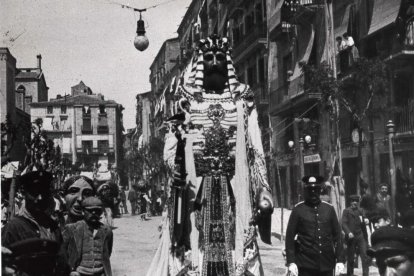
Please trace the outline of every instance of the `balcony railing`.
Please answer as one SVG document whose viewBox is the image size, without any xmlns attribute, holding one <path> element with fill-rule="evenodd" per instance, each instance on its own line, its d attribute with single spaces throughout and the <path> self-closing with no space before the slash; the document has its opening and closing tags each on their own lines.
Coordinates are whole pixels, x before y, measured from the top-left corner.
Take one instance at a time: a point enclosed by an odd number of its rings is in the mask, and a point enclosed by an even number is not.
<svg viewBox="0 0 414 276">
<path fill-rule="evenodd" d="M 91 134 L 93 133 L 93 129 L 91 125 L 83 125 L 81 128 L 82 134 Z"/>
<path fill-rule="evenodd" d="M 109 132 L 109 128 L 108 125 L 98 125 L 97 132 L 99 134 L 107 134 Z"/>
<path fill-rule="evenodd" d="M 299 3 L 299 5 L 305 6 L 309 6 L 322 5 L 324 4 L 324 0 L 300 0 Z"/>
<path fill-rule="evenodd" d="M 267 30 L 266 25 L 262 24 L 257 24 L 259 25 L 256 25 L 245 34 L 240 36 L 237 41 L 234 41 L 233 52 L 233 56 L 236 57 L 238 56 L 257 40 L 261 38 L 266 38 L 267 34 Z"/>
<path fill-rule="evenodd" d="M 352 48 L 346 48 L 348 49 L 341 50 L 337 55 L 337 64 L 338 74 L 339 74 L 343 75 L 349 72 L 352 68 L 356 60 L 352 51 Z"/>
<path fill-rule="evenodd" d="M 414 101 L 413 99 L 405 106 L 404 106 L 394 114 L 395 121 L 396 131 L 399 134 L 414 134 Z"/>
</svg>

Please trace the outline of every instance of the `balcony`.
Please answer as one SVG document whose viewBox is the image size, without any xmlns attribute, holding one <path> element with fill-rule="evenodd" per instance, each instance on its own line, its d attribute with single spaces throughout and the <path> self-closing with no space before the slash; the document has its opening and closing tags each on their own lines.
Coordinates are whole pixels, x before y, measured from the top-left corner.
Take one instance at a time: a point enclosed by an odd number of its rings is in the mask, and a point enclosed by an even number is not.
<svg viewBox="0 0 414 276">
<path fill-rule="evenodd" d="M 394 120 L 396 128 L 396 132 L 398 135 L 402 135 L 406 134 L 410 135 L 414 135 L 414 101 L 412 98 L 411 101 L 406 105 L 402 107 L 397 111 L 395 112 L 394 116 Z"/>
<path fill-rule="evenodd" d="M 341 50 L 337 55 L 336 61 L 337 65 L 337 74 L 343 76 L 350 72 L 355 62 L 355 60 L 352 52 L 352 48 L 346 48 L 348 49 Z"/>
<path fill-rule="evenodd" d="M 405 30 L 405 37 L 401 45 L 398 46 L 394 48 L 391 54 L 384 60 L 387 61 L 404 62 L 410 64 L 414 61 L 414 17 L 413 17 L 406 23 Z"/>
<path fill-rule="evenodd" d="M 93 134 L 93 129 L 91 125 L 82 125 L 81 130 L 83 135 L 84 134 Z"/>
<path fill-rule="evenodd" d="M 311 7 L 324 5 L 324 0 L 300 0 L 299 3 L 299 5 L 306 7 Z"/>
<path fill-rule="evenodd" d="M 109 133 L 109 129 L 108 125 L 98 125 L 97 129 L 97 133 L 100 134 L 107 134 Z"/>
<path fill-rule="evenodd" d="M 295 21 L 301 21 L 307 25 L 309 21 L 311 16 L 313 16 L 316 10 L 324 6 L 324 0 L 301 0 L 297 1 L 300 3 L 294 3 L 294 0 L 289 0 L 290 4 L 286 5 L 292 7 L 293 5 L 293 10 L 292 8 L 290 9 L 294 11 L 293 12 L 292 16 Z"/>
<path fill-rule="evenodd" d="M 233 49 L 233 54 L 235 64 L 242 59 L 244 55 L 245 55 L 249 52 L 257 47 L 258 45 L 266 43 L 267 29 L 266 25 L 261 24 L 253 26 L 250 30 L 246 30 L 246 34 L 239 37 L 238 40 L 234 42 Z"/>
</svg>

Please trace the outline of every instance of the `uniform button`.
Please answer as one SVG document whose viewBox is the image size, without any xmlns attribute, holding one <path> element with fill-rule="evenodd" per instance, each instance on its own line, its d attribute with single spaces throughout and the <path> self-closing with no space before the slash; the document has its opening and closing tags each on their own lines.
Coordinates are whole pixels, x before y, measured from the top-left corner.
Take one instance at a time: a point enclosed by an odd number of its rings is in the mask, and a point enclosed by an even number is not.
<svg viewBox="0 0 414 276">
<path fill-rule="evenodd" d="M 322 251 L 319 251 L 320 254 L 322 254 Z"/>
<path fill-rule="evenodd" d="M 319 214 L 316 214 L 316 216 L 319 216 Z"/>
<path fill-rule="evenodd" d="M 320 228 L 318 228 L 318 231 L 320 231 Z"/>
<path fill-rule="evenodd" d="M 321 236 L 319 236 L 319 239 L 321 239 Z"/>
<path fill-rule="evenodd" d="M 321 246 L 321 244 L 318 245 Z"/>
</svg>

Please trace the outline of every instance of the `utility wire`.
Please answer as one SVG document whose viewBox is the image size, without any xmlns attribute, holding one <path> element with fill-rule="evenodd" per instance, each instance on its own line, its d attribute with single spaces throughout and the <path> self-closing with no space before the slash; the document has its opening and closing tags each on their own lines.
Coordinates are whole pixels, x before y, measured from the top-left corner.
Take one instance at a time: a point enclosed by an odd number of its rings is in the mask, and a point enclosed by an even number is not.
<svg viewBox="0 0 414 276">
<path fill-rule="evenodd" d="M 145 11 L 149 9 L 155 8 L 162 5 L 167 4 L 171 2 L 178 1 L 176 0 L 171 0 L 165 1 L 155 5 L 144 8 L 139 9 L 125 4 L 123 4 L 113 1 L 108 0 L 107 2 L 116 5 L 121 6 L 123 8 L 129 9 L 134 11 L 137 12 L 141 12 Z"/>
</svg>

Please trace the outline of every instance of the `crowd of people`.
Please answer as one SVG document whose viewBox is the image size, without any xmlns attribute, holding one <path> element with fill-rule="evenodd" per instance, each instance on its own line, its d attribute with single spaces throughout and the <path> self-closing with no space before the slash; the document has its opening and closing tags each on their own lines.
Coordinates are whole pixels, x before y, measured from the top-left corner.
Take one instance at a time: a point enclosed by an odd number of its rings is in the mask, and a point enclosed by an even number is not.
<svg viewBox="0 0 414 276">
<path fill-rule="evenodd" d="M 75 175 L 68 177 L 59 191 L 53 192 L 53 177 L 51 173 L 44 171 L 32 171 L 24 174 L 17 179 L 17 185 L 18 193 L 15 211 L 10 218 L 2 220 L 2 275 L 26 275 L 30 276 L 55 275 L 68 275 L 72 276 L 93 275 L 112 276 L 110 262 L 113 240 L 111 214 L 115 212 L 117 195 L 115 185 L 110 182 L 99 184 L 85 176 Z"/>
<path fill-rule="evenodd" d="M 3 179 L 2 192 L 2 275 L 19 275 L 30 276 L 57 275 L 84 276 L 82 275 L 107 276 L 112 276 L 110 258 L 112 252 L 114 223 L 112 219 L 128 213 L 127 198 L 131 201 L 132 213 L 143 214 L 145 220 L 152 213 L 156 215 L 162 211 L 161 200 L 162 193 L 157 193 L 153 204 L 147 193 L 142 191 L 135 186 L 129 191 L 122 186 L 118 187 L 112 180 L 102 181 L 93 180 L 78 173 L 73 175 L 69 174 L 60 189 L 55 189 L 56 180 L 50 172 L 44 171 L 31 171 L 23 174 L 16 178 L 16 190 L 14 200 L 14 210 L 9 209 L 7 196 L 10 192 L 10 181 Z M 143 202 L 147 204 L 141 207 Z"/>
<path fill-rule="evenodd" d="M 353 276 L 355 266 L 358 262 L 358 255 L 361 259 L 362 271 L 362 276 L 368 276 L 371 264 L 376 265 L 381 276 L 386 275 L 405 276 L 414 275 L 414 183 L 404 182 L 404 193 L 400 193 L 395 208 L 391 203 L 391 198 L 386 184 L 380 184 L 378 192 L 373 196 L 363 192 L 367 190 L 363 184 L 362 191 L 362 196 L 352 194 L 349 198 L 350 206 L 343 211 L 340 223 L 333 206 L 319 198 L 324 185 L 323 177 L 311 176 L 302 179 L 305 184 L 304 201 L 297 204 L 292 211 L 289 221 L 286 234 L 286 258 L 289 276 L 313 276 L 340 274 L 344 271 L 346 262 L 346 275 Z"/>
</svg>

